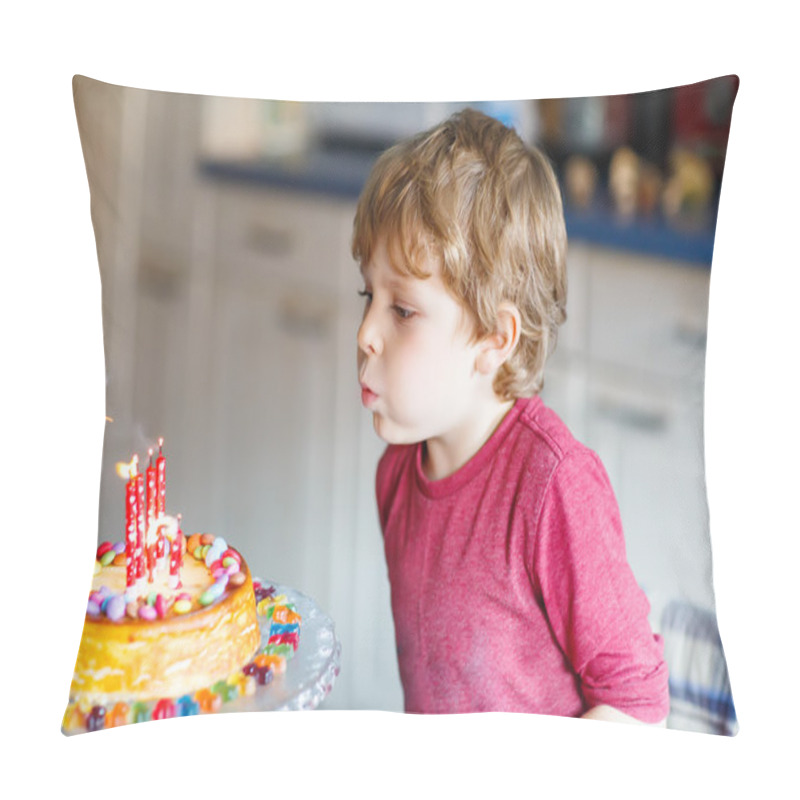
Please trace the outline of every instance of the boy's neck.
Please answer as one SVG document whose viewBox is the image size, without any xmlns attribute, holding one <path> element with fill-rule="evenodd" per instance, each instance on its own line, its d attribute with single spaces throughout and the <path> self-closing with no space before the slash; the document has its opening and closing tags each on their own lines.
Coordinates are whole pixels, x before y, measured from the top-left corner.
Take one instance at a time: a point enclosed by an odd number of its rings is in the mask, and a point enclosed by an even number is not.
<svg viewBox="0 0 800 800">
<path fill-rule="evenodd" d="M 467 463 L 486 443 L 505 417 L 514 404 L 514 400 L 502 401 L 498 399 L 496 403 L 488 405 L 462 425 L 451 431 L 447 435 L 426 440 L 423 444 L 422 468 L 428 480 L 440 480 L 453 474 Z"/>
</svg>

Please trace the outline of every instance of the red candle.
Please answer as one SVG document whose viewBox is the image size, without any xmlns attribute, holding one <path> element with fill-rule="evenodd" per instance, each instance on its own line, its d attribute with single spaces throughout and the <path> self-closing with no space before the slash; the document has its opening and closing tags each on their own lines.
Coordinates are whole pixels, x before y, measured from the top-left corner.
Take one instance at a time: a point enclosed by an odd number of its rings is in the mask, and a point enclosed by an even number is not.
<svg viewBox="0 0 800 800">
<path fill-rule="evenodd" d="M 181 527 L 181 514 L 177 514 L 177 532 L 171 543 L 170 554 L 170 583 L 173 588 L 180 588 L 182 584 L 180 580 L 180 568 L 182 561 L 183 535 Z"/>
<path fill-rule="evenodd" d="M 144 557 L 146 522 L 146 505 L 144 475 L 137 472 L 135 479 L 136 491 L 138 501 L 137 528 L 137 548 L 139 556 L 139 564 L 137 568 L 137 578 L 143 577 L 145 569 Z"/>
<path fill-rule="evenodd" d="M 157 499 L 156 512 L 159 516 L 165 514 L 165 477 L 166 461 L 163 452 L 163 438 L 159 438 L 159 455 L 156 461 L 157 476 L 156 481 L 156 495 Z"/>
<path fill-rule="evenodd" d="M 156 506 L 156 514 L 162 516 L 166 513 L 165 508 L 165 476 L 166 462 L 163 452 L 163 438 L 159 438 L 158 442 L 159 448 L 159 453 L 156 463 L 156 484 L 155 488 Z M 157 556 L 160 559 L 165 558 L 167 545 L 166 539 L 163 529 L 159 529 Z"/>
<path fill-rule="evenodd" d="M 138 519 L 138 497 L 136 492 L 135 471 L 135 461 L 131 464 L 131 469 L 126 486 L 126 584 L 127 588 L 134 586 L 137 576 L 137 541 Z"/>
<path fill-rule="evenodd" d="M 156 517 L 156 468 L 153 462 L 153 449 L 149 448 L 149 464 L 146 471 L 147 514 L 147 526 L 148 528 Z"/>
</svg>

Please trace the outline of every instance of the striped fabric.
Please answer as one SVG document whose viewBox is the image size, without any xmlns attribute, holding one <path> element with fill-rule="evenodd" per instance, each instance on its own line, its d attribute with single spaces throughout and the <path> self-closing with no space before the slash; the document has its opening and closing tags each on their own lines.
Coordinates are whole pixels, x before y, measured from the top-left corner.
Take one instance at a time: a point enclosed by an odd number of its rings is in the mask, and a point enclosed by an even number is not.
<svg viewBox="0 0 800 800">
<path fill-rule="evenodd" d="M 667 725 L 671 728 L 733 736 L 739 730 L 733 703 L 727 666 L 714 613 L 681 601 L 672 601 L 664 608 L 661 620 L 661 633 L 663 637 L 665 658 L 669 668 L 670 712 Z"/>
</svg>

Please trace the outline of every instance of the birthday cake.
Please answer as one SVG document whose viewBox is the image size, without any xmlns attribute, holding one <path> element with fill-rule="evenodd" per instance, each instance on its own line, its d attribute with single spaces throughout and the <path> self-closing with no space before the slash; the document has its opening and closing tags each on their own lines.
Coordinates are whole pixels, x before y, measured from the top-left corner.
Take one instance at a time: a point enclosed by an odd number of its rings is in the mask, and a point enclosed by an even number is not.
<svg viewBox="0 0 800 800">
<path fill-rule="evenodd" d="M 154 465 L 152 453 L 146 477 L 138 472 L 136 456 L 128 465 L 118 465 L 118 472 L 126 478 L 126 540 L 102 543 L 98 548 L 82 637 L 63 724 L 65 732 L 90 730 L 153 719 L 216 711 L 222 703 L 242 694 L 251 694 L 286 670 L 286 659 L 292 656 L 299 642 L 300 615 L 285 599 L 253 578 L 243 557 L 220 536 L 196 533 L 184 538 L 180 519 L 165 515 L 165 463 L 161 449 Z M 269 640 L 261 646 L 260 616 L 269 617 Z"/>
</svg>

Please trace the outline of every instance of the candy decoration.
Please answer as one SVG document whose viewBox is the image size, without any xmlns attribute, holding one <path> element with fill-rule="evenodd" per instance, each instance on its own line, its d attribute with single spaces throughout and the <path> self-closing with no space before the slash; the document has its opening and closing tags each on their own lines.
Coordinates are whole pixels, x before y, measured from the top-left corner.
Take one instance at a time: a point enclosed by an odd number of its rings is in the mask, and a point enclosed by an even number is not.
<svg viewBox="0 0 800 800">
<path fill-rule="evenodd" d="M 86 721 L 86 716 L 82 713 L 77 704 L 69 704 L 66 710 L 62 723 L 62 727 L 66 730 L 76 730 L 85 727 Z"/>
<path fill-rule="evenodd" d="M 285 624 L 281 624 L 273 622 L 270 628 L 270 636 L 288 634 L 297 632 L 299 636 L 299 626 L 297 623 Z"/>
<path fill-rule="evenodd" d="M 114 548 L 111 542 L 105 541 L 99 545 L 96 554 L 96 559 L 100 560 L 105 553 Z"/>
<path fill-rule="evenodd" d="M 109 728 L 118 727 L 127 724 L 130 708 L 125 702 L 117 702 L 114 706 L 106 715 L 106 727 Z"/>
<path fill-rule="evenodd" d="M 266 655 L 277 655 L 287 659 L 292 657 L 294 654 L 294 647 L 290 644 L 279 644 L 275 643 L 269 644 L 269 643 L 262 648 L 261 647 L 260 653 Z"/>
<path fill-rule="evenodd" d="M 196 715 L 199 713 L 199 704 L 189 695 L 184 695 L 176 701 L 176 715 L 180 717 Z"/>
<path fill-rule="evenodd" d="M 234 573 L 229 575 L 229 586 L 236 587 L 243 585 L 246 579 L 245 573 L 238 571 Z"/>
<path fill-rule="evenodd" d="M 277 655 L 258 654 L 254 659 L 255 665 L 259 668 L 268 668 L 277 674 L 282 674 L 286 668 L 286 660 L 284 657 Z"/>
<path fill-rule="evenodd" d="M 163 619 L 166 615 L 166 610 L 167 610 L 165 598 L 162 594 L 158 594 L 155 599 L 154 608 L 159 619 Z"/>
<path fill-rule="evenodd" d="M 159 700 L 155 705 L 152 714 L 152 719 L 156 720 L 172 718 L 176 715 L 175 705 L 171 699 L 165 698 Z"/>
<path fill-rule="evenodd" d="M 299 636 L 297 632 L 287 633 L 271 635 L 268 640 L 268 644 L 291 644 L 295 651 L 296 651 L 299 644 Z"/>
<path fill-rule="evenodd" d="M 218 711 L 221 706 L 221 697 L 208 689 L 200 689 L 194 696 L 202 713 L 212 713 Z"/>
<path fill-rule="evenodd" d="M 300 615 L 292 611 L 285 605 L 276 606 L 273 612 L 272 618 L 275 623 L 288 624 L 299 623 L 301 620 Z"/>
<path fill-rule="evenodd" d="M 209 605 L 221 596 L 227 586 L 227 576 L 221 576 L 219 579 L 201 594 L 197 601 L 204 606 Z"/>
<path fill-rule="evenodd" d="M 200 545 L 200 534 L 195 533 L 188 537 L 187 544 L 186 543 L 187 552 L 194 553 Z"/>
<path fill-rule="evenodd" d="M 219 681 L 210 688 L 212 692 L 219 695 L 223 703 L 230 702 L 238 696 L 239 690 L 237 686 L 230 684 L 225 681 Z"/>
<path fill-rule="evenodd" d="M 119 621 L 125 616 L 126 610 L 126 603 L 123 595 L 114 595 L 107 599 L 105 611 L 107 617 L 113 621 Z"/>
<path fill-rule="evenodd" d="M 138 702 L 133 705 L 132 712 L 132 718 L 134 723 L 146 722 L 150 720 L 150 710 L 147 704 L 142 702 Z"/>
<path fill-rule="evenodd" d="M 94 731 L 102 729 L 105 727 L 105 707 L 96 705 L 91 710 L 86 719 L 86 727 L 88 731 Z"/>
</svg>

